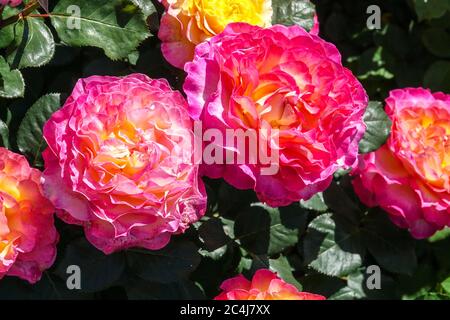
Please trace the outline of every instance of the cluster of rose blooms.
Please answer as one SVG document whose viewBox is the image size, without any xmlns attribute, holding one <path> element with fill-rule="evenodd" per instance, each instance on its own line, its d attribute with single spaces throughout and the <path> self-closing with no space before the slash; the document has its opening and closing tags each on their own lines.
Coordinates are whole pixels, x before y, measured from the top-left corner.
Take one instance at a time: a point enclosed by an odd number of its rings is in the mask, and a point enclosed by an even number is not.
<svg viewBox="0 0 450 320">
<path fill-rule="evenodd" d="M 270 25 L 271 9 L 269 1 L 205 1 L 171 1 L 163 2 L 166 8 L 159 34 L 164 55 L 170 63 L 185 70 L 187 75 L 184 85 L 187 102 L 180 92 L 173 91 L 165 80 L 154 80 L 140 74 L 118 77 L 95 76 L 79 81 L 63 107 L 45 124 L 43 132 L 48 148 L 44 151 L 45 169 L 43 173 L 29 167 L 26 158 L 0 148 L 0 277 L 13 274 L 34 284 L 54 262 L 58 238 L 53 219 L 54 213 L 65 222 L 82 226 L 89 241 L 106 254 L 133 247 L 157 250 L 167 245 L 172 235 L 182 233 L 205 214 L 207 199 L 202 177 L 222 178 L 238 189 L 253 189 L 261 201 L 271 206 L 286 206 L 324 191 L 330 184 L 336 171 L 340 169 L 352 170 L 354 188 L 363 203 L 371 207 L 379 206 L 388 212 L 394 223 L 409 230 L 415 238 L 425 238 L 450 224 L 450 95 L 412 88 L 393 90 L 386 102 L 386 111 L 392 121 L 392 132 L 386 144 L 378 151 L 358 156 L 358 145 L 365 132 L 363 116 L 369 101 L 366 92 L 351 72 L 342 65 L 340 54 L 335 46 L 317 36 L 317 29 L 309 33 L 298 26 Z M 193 135 L 179 134 L 193 131 L 193 121 L 202 121 L 204 129 L 259 129 L 266 126 L 280 131 L 277 146 L 280 152 L 278 173 L 270 176 L 260 175 L 259 164 L 188 164 L 179 159 L 193 156 Z M 301 293 L 268 270 L 260 270 L 251 282 L 241 276 L 225 281 L 219 299 L 320 299 L 324 297 Z M 230 13 L 234 5 L 240 10 Z"/>
</svg>

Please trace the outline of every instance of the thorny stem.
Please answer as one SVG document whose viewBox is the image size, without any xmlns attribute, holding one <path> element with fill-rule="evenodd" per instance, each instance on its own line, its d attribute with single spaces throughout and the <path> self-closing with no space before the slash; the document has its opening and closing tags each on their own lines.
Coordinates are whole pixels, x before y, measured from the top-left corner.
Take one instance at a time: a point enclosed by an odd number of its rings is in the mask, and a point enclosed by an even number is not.
<svg viewBox="0 0 450 320">
<path fill-rule="evenodd" d="M 23 10 L 16 15 L 15 15 L 4 20 L 0 20 L 0 29 L 1 29 L 7 26 L 15 23 L 21 20 L 22 20 L 28 16 L 31 16 L 31 13 L 35 11 L 36 9 L 40 7 L 40 4 L 36 1 L 31 1 Z M 0 9 L 0 10 L 4 10 L 2 9 Z"/>
</svg>

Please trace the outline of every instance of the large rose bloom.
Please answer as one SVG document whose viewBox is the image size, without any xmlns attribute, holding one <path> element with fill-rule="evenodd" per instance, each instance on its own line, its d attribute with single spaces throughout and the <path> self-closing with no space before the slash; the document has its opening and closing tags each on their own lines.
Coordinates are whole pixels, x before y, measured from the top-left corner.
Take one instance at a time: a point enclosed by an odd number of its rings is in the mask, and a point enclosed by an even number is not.
<svg viewBox="0 0 450 320">
<path fill-rule="evenodd" d="M 41 174 L 38 170 L 30 168 L 26 159 L 22 156 L 11 152 L 4 148 L 0 148 L 0 279 L 5 276 L 16 276 L 33 283 L 37 282 L 41 277 L 43 272 L 53 264 L 56 256 L 56 244 L 58 240 L 58 235 L 54 223 L 54 209 L 50 202 L 43 196 L 40 184 Z"/>
<path fill-rule="evenodd" d="M 375 152 L 361 156 L 360 166 L 355 172 L 354 187 L 362 202 L 371 207 L 379 206 L 389 213 L 394 223 L 403 228 L 407 228 L 415 238 L 426 238 L 446 226 L 450 225 L 450 96 L 442 93 L 432 93 L 428 90 L 407 88 L 400 90 L 393 90 L 386 102 L 386 111 L 393 123 L 391 136 L 383 147 Z"/>
<path fill-rule="evenodd" d="M 287 283 L 278 277 L 278 276 L 270 270 L 262 269 L 257 271 L 251 281 L 248 280 L 242 275 L 224 281 L 220 288 L 224 291 L 214 299 L 217 300 L 325 300 L 326 298 L 322 296 L 305 292 L 299 292 L 296 287 Z"/>
<path fill-rule="evenodd" d="M 172 234 L 182 233 L 205 213 L 206 197 L 203 183 L 198 177 L 198 166 L 192 165 L 193 149 L 192 123 L 185 100 L 179 92 L 173 91 L 165 80 L 152 80 L 143 75 L 135 74 L 123 78 L 95 76 L 80 80 L 64 106 L 50 118 L 44 128 L 44 136 L 49 146 L 43 154 L 45 162 L 44 189 L 46 194 L 60 212 L 59 216 L 68 223 L 83 225 L 88 239 L 92 244 L 107 254 L 120 249 L 137 246 L 152 249 L 160 249 L 168 243 Z"/>
<path fill-rule="evenodd" d="M 216 35 L 222 32 L 229 23 L 236 22 L 244 22 L 263 27 L 267 27 L 271 25 L 272 13 L 272 7 L 271 0 L 160 0 L 167 9 L 161 20 L 161 24 L 159 32 L 159 37 L 162 42 L 162 51 L 167 61 L 176 67 L 183 69 L 185 63 L 193 60 L 195 46 Z"/>
<path fill-rule="evenodd" d="M 279 150 L 277 174 L 262 174 L 262 161 L 231 164 L 204 164 L 203 171 L 211 178 L 223 178 L 238 189 L 254 189 L 261 200 L 272 206 L 284 206 L 303 199 L 307 199 L 328 187 L 337 169 L 354 167 L 357 161 L 358 144 L 365 131 L 363 116 L 368 100 L 364 89 L 351 72 L 342 66 L 341 57 L 335 46 L 307 32 L 299 26 L 286 27 L 278 25 L 267 29 L 240 23 L 232 24 L 221 34 L 197 47 L 195 61 L 186 65 L 187 77 L 184 88 L 194 115 L 203 121 L 203 130 L 220 129 L 225 137 L 228 129 L 258 132 L 267 139 L 271 150 Z M 223 146 L 228 152 L 233 146 Z M 249 150 L 234 150 L 241 153 Z"/>
</svg>

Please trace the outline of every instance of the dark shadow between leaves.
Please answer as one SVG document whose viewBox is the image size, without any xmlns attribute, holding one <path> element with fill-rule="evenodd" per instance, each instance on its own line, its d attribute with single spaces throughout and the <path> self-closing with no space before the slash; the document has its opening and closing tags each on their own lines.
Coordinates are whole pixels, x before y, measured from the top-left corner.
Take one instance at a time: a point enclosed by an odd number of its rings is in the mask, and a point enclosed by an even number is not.
<svg viewBox="0 0 450 320">
<path fill-rule="evenodd" d="M 13 70 L 14 69 L 18 69 L 27 44 L 29 39 L 30 33 L 28 20 L 24 18 L 23 23 L 23 31 L 22 38 L 18 47 L 11 66 Z"/>
<path fill-rule="evenodd" d="M 263 207 L 249 207 L 241 212 L 236 220 L 235 231 L 235 236 L 240 240 L 242 245 L 256 255 L 262 255 L 268 252 L 270 241 L 271 218 L 268 212 Z"/>
<path fill-rule="evenodd" d="M 336 246 L 345 253 L 361 255 L 362 260 L 365 252 L 362 238 L 358 227 L 349 223 L 343 218 L 336 215 L 331 216 L 335 223 L 334 236 L 331 240 L 335 243 L 330 247 L 321 252 L 321 247 L 328 235 L 327 233 L 316 230 L 317 229 L 309 228 L 307 236 L 309 240 L 308 245 L 308 252 L 305 251 L 305 266 L 307 266 L 318 258 L 318 256 Z"/>
<path fill-rule="evenodd" d="M 117 22 L 118 24 L 121 28 L 125 28 L 125 27 L 135 15 L 136 11 L 139 10 L 132 2 L 128 1 L 125 1 L 115 6 L 115 10 Z"/>
</svg>

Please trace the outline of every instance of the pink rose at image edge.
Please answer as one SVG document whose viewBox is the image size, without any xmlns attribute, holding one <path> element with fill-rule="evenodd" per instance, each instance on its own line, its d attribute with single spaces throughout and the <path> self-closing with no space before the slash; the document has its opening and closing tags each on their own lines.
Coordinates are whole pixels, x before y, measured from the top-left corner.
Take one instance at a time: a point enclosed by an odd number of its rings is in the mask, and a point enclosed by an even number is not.
<svg viewBox="0 0 450 320">
<path fill-rule="evenodd" d="M 198 166 L 192 164 L 192 123 L 186 102 L 180 93 L 172 90 L 166 80 L 153 80 L 142 74 L 134 74 L 123 78 L 99 76 L 79 80 L 72 94 L 61 109 L 54 114 L 44 127 L 44 137 L 49 145 L 43 154 L 45 162 L 44 181 L 43 185 L 45 193 L 59 211 L 58 216 L 68 223 L 84 226 L 86 237 L 95 246 L 106 254 L 132 247 L 141 247 L 153 250 L 160 249 L 167 245 L 172 234 L 182 233 L 206 212 L 206 193 L 203 183 L 198 176 Z"/>
<path fill-rule="evenodd" d="M 431 93 L 429 89 L 415 88 L 392 90 L 386 102 L 386 111 L 392 122 L 392 131 L 387 143 L 378 150 L 374 152 L 360 156 L 360 165 L 352 173 L 354 190 L 364 204 L 370 207 L 379 206 L 388 213 L 392 221 L 399 227 L 408 229 L 413 237 L 420 239 L 427 238 L 446 226 L 450 226 L 450 186 L 449 182 L 450 170 L 450 95 L 442 93 Z"/>
<path fill-rule="evenodd" d="M 203 122 L 204 130 L 217 129 L 224 131 L 228 129 L 258 129 L 264 124 L 280 130 L 280 168 L 277 175 L 260 175 L 261 166 L 248 164 L 202 165 L 202 172 L 210 178 L 223 178 L 237 189 L 254 189 L 260 200 L 273 207 L 285 206 L 301 199 L 307 199 L 328 187 L 336 171 L 341 168 L 351 168 L 357 165 L 358 146 L 366 128 L 362 118 L 369 99 L 362 86 L 349 70 L 342 66 L 341 57 L 335 46 L 297 26 L 288 27 L 277 25 L 266 29 L 242 23 L 228 25 L 224 32 L 197 46 L 195 60 L 186 64 L 185 70 L 188 74 L 184 86 L 192 113 Z M 245 88 L 254 88 L 248 93 Z M 235 88 L 232 83 L 240 83 Z"/>
<path fill-rule="evenodd" d="M 12 152 L 0 147 L 0 279 L 6 276 L 16 276 L 33 284 L 40 280 L 43 272 L 52 266 L 56 257 L 56 247 L 59 237 L 54 224 L 54 208 L 48 200 L 44 198 L 40 183 L 41 172 L 30 167 L 24 156 Z"/>
<path fill-rule="evenodd" d="M 281 279 L 272 271 L 264 269 L 261 269 L 256 272 L 251 281 L 247 280 L 243 275 L 239 275 L 233 278 L 224 281 L 220 287 L 222 291 L 214 300 L 326 300 L 325 296 L 304 292 L 297 291 L 297 288 Z"/>
<path fill-rule="evenodd" d="M 0 6 L 7 6 L 7 5 L 11 7 L 15 7 L 19 5 L 24 1 L 22 0 L 0 0 Z"/>
</svg>

